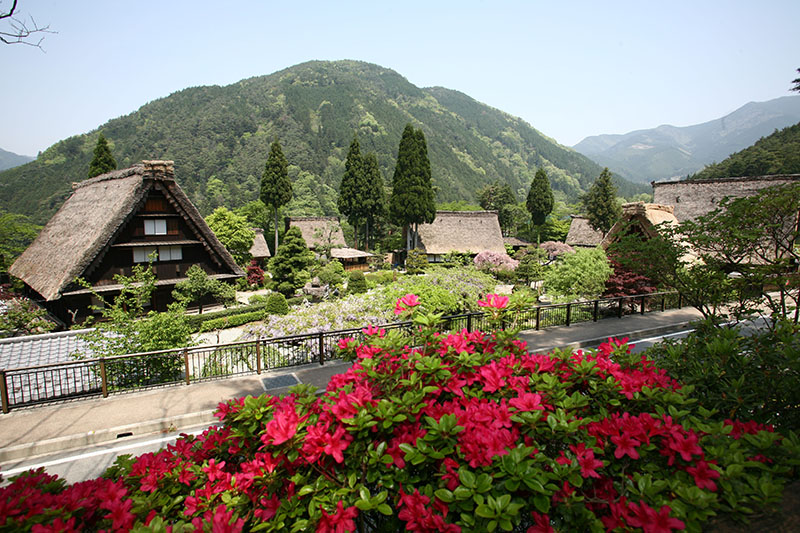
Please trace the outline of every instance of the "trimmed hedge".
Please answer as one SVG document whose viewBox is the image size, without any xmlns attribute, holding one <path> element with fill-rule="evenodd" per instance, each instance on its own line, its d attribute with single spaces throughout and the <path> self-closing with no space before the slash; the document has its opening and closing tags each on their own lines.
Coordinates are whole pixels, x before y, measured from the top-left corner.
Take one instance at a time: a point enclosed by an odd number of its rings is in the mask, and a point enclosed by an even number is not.
<svg viewBox="0 0 800 533">
<path fill-rule="evenodd" d="M 205 332 L 217 329 L 222 329 L 239 326 L 251 322 L 263 319 L 266 314 L 264 310 L 260 310 L 252 312 L 212 319 L 204 322 L 200 327 L 199 332 Z"/>
<path fill-rule="evenodd" d="M 188 325 L 194 333 L 202 330 L 204 323 L 209 321 L 239 315 L 249 314 L 258 311 L 263 313 L 267 303 L 259 303 L 257 304 L 246 305 L 229 308 L 219 311 L 212 312 L 195 315 L 189 315 L 186 317 Z"/>
</svg>

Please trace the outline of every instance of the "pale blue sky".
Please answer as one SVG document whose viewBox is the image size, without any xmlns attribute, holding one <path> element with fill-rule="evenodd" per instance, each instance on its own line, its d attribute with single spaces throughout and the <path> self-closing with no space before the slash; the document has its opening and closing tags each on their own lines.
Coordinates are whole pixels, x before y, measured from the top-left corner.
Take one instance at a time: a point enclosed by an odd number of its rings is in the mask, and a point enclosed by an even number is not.
<svg viewBox="0 0 800 533">
<path fill-rule="evenodd" d="M 268 74 L 308 60 L 358 59 L 394 69 L 418 87 L 442 86 L 463 92 L 485 103 L 519 117 L 564 145 L 573 145 L 588 135 L 625 132 L 666 124 L 685 126 L 720 117 L 751 101 L 763 101 L 786 95 L 800 65 L 800 0 L 695 1 L 438 1 L 224 1 L 20 0 L 20 15 L 32 14 L 40 25 L 47 24 L 58 34 L 45 36 L 45 52 L 22 46 L 0 46 L 0 148 L 30 156 L 69 136 L 88 132 L 113 118 L 131 113 L 147 102 L 193 85 L 227 85 L 244 78 Z"/>
</svg>

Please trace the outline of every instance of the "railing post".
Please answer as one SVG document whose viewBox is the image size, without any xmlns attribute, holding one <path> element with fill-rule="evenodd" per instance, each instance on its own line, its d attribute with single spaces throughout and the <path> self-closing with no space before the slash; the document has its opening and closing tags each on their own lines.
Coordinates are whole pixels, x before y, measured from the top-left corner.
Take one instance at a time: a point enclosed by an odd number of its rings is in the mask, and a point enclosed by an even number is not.
<svg viewBox="0 0 800 533">
<path fill-rule="evenodd" d="M 257 374 L 261 374 L 263 368 L 262 365 L 261 354 L 261 350 L 260 345 L 261 341 L 260 336 L 256 341 L 256 358 Z"/>
<path fill-rule="evenodd" d="M 319 339 L 318 347 L 319 345 L 319 361 L 320 365 L 324 365 L 324 337 L 322 331 L 321 333 L 320 331 L 318 341 Z"/>
<path fill-rule="evenodd" d="M 593 322 L 596 322 L 598 319 L 599 304 L 599 300 L 595 300 L 594 302 L 593 315 Z"/>
<path fill-rule="evenodd" d="M 189 361 L 188 348 L 184 348 L 183 351 L 183 355 L 185 371 L 185 381 L 186 385 L 190 385 L 190 372 Z"/>
<path fill-rule="evenodd" d="M 3 368 L 0 372 L 0 400 L 2 404 L 2 411 L 5 415 L 10 411 L 9 402 L 6 371 Z"/>
<path fill-rule="evenodd" d="M 540 330 L 540 323 L 541 307 L 537 305 L 536 310 L 536 324 L 535 328 L 537 331 Z"/>
<path fill-rule="evenodd" d="M 102 396 L 107 399 L 108 396 L 108 391 L 107 376 L 105 362 L 104 358 L 100 357 L 100 368 L 101 380 Z"/>
<path fill-rule="evenodd" d="M 662 294 L 661 303 L 661 310 L 663 313 L 666 309 L 665 304 L 666 299 L 664 294 Z"/>
<path fill-rule="evenodd" d="M 646 296 L 644 295 L 642 295 L 641 300 L 641 313 L 642 315 L 645 314 Z"/>
<path fill-rule="evenodd" d="M 680 293 L 678 293 L 678 309 L 681 309 L 683 306 L 682 298 L 682 294 Z"/>
<path fill-rule="evenodd" d="M 618 318 L 620 318 L 621 319 L 623 315 L 623 304 L 624 298 L 622 297 L 621 296 L 618 300 Z"/>
<path fill-rule="evenodd" d="M 468 332 L 472 332 L 472 318 L 473 314 L 471 312 L 467 314 L 467 330 Z"/>
<path fill-rule="evenodd" d="M 568 303 L 566 307 L 566 326 L 570 326 L 571 312 L 571 303 Z"/>
</svg>

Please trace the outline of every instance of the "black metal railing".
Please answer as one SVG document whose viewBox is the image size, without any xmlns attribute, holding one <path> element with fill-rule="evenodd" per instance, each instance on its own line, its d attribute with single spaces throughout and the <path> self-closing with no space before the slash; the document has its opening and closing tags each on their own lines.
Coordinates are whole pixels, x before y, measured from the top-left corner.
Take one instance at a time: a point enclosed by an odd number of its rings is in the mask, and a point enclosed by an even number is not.
<svg viewBox="0 0 800 533">
<path fill-rule="evenodd" d="M 266 370 L 316 363 L 322 364 L 338 357 L 338 341 L 351 336 L 361 342 L 365 337 L 361 327 L 343 330 L 320 332 L 208 346 L 193 347 L 0 370 L 0 398 L 3 412 L 7 413 L 12 408 L 89 396 L 106 396 L 116 392 L 140 390 L 165 385 L 197 382 L 248 374 L 259 374 Z M 536 306 L 522 310 L 505 319 L 505 327 L 518 327 L 522 329 L 541 329 L 622 316 L 626 314 L 660 311 L 682 307 L 684 302 L 678 293 L 654 293 L 646 295 Z M 488 324 L 487 315 L 480 311 L 443 317 L 441 331 L 485 330 Z M 398 329 L 410 335 L 413 331 L 410 321 L 380 325 L 386 330 Z"/>
</svg>

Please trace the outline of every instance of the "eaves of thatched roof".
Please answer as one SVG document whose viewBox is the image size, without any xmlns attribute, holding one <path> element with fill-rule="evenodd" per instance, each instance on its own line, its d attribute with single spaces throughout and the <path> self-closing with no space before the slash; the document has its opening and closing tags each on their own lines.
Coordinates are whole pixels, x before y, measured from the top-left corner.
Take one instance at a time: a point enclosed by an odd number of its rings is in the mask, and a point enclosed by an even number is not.
<svg viewBox="0 0 800 533">
<path fill-rule="evenodd" d="M 618 234 L 626 229 L 630 224 L 634 224 L 638 225 L 644 235 L 651 238 L 657 235 L 656 225 L 663 224 L 677 225 L 678 221 L 673 212 L 673 206 L 650 203 L 637 202 L 622 205 L 622 218 L 616 223 L 612 227 L 602 242 L 603 247 L 607 247 L 616 240 Z"/>
<path fill-rule="evenodd" d="M 286 219 L 286 227 L 299 227 L 307 246 L 311 249 L 330 246 L 335 247 L 347 247 L 339 221 L 338 217 L 328 217 L 321 216 L 317 217 L 290 217 Z"/>
<path fill-rule="evenodd" d="M 603 233 L 592 228 L 587 218 L 582 216 L 573 215 L 568 233 L 564 242 L 573 247 L 596 247 L 603 241 Z"/>
<path fill-rule="evenodd" d="M 264 236 L 264 230 L 261 228 L 252 228 L 255 234 L 254 241 L 249 251 L 251 256 L 255 259 L 269 258 L 271 255 Z"/>
<path fill-rule="evenodd" d="M 139 165 L 110 172 L 72 185 L 74 192 L 45 226 L 37 237 L 9 269 L 10 274 L 19 278 L 48 301 L 59 299 L 64 289 L 73 283 L 76 278 L 87 276 L 93 266 L 97 265 L 114 242 L 117 235 L 141 206 L 148 192 L 154 187 L 160 189 L 194 231 L 196 238 L 201 241 L 213 260 L 232 274 L 244 275 L 231 256 L 207 225 L 198 211 L 174 180 L 172 161 L 144 161 Z"/>
<path fill-rule="evenodd" d="M 435 220 L 430 224 L 420 224 L 419 229 L 420 248 L 428 254 L 435 255 L 441 255 L 453 252 L 464 253 L 479 253 L 486 250 L 506 254 L 503 239 L 496 211 L 437 211 Z"/>
<path fill-rule="evenodd" d="M 335 259 L 353 259 L 373 257 L 374 254 L 367 252 L 351 248 L 343 247 L 345 248 L 331 248 L 331 257 Z"/>
</svg>

